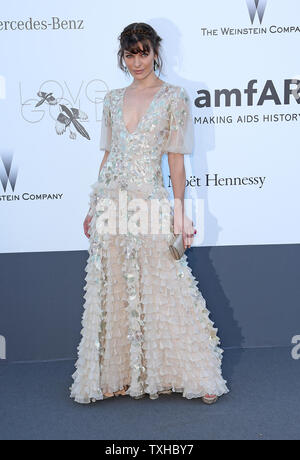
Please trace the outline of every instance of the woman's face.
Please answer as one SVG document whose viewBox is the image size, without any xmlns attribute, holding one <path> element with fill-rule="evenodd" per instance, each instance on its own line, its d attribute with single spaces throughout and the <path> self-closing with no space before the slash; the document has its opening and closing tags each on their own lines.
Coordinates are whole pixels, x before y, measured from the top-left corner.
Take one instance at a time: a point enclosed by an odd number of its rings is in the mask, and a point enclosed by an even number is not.
<svg viewBox="0 0 300 460">
<path fill-rule="evenodd" d="M 142 79 L 149 75 L 152 72 L 154 72 L 154 62 L 155 56 L 152 48 L 150 46 L 150 52 L 142 52 L 135 54 L 130 53 L 130 52 L 125 50 L 124 55 L 124 60 L 128 70 L 135 79 Z M 140 41 L 137 44 L 142 51 L 142 45 Z"/>
</svg>

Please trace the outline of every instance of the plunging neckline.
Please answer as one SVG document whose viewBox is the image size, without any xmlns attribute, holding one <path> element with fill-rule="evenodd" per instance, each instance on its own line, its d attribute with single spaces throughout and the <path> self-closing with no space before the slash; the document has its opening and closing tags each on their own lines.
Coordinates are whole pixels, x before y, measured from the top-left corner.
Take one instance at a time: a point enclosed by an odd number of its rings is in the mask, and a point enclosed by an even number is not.
<svg viewBox="0 0 300 460">
<path fill-rule="evenodd" d="M 123 87 L 123 92 L 121 100 L 121 116 L 123 125 L 125 130 L 128 135 L 132 135 L 136 133 L 138 130 L 142 122 L 150 110 L 155 100 L 161 91 L 164 86 L 167 84 L 164 80 L 162 84 L 156 93 L 154 95 L 150 103 L 147 108 L 147 109 L 142 116 L 139 121 L 133 132 L 129 132 L 125 124 L 124 116 L 124 112 L 123 107 L 124 109 L 124 103 L 125 95 L 127 87 Z"/>
</svg>

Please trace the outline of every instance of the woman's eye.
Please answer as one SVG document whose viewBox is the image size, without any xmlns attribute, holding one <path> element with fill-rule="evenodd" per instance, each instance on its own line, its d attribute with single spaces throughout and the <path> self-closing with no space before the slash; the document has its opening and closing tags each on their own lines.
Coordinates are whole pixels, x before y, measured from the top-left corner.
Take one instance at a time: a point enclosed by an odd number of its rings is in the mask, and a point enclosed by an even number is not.
<svg viewBox="0 0 300 460">
<path fill-rule="evenodd" d="M 149 53 L 142 53 L 142 56 L 148 56 Z M 130 58 L 132 56 L 130 55 L 125 55 L 126 58 Z"/>
</svg>

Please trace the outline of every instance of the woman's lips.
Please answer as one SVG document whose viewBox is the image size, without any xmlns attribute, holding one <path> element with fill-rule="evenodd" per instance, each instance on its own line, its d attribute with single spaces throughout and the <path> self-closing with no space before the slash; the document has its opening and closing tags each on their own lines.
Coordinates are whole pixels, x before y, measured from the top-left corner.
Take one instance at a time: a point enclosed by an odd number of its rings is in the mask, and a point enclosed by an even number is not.
<svg viewBox="0 0 300 460">
<path fill-rule="evenodd" d="M 136 73 L 142 73 L 143 71 L 144 70 L 141 70 L 137 71 L 133 71 Z"/>
</svg>

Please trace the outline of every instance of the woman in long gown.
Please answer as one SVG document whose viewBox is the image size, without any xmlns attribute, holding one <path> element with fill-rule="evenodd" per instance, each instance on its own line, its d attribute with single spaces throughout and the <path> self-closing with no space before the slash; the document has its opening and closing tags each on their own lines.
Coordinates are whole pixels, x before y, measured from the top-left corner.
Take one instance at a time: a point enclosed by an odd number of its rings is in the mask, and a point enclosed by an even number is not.
<svg viewBox="0 0 300 460">
<path fill-rule="evenodd" d="M 229 392 L 221 371 L 222 355 L 223 351 L 204 299 L 184 255 L 176 261 L 169 251 L 169 244 L 174 234 L 182 233 L 185 248 L 191 246 L 194 231 L 193 224 L 184 213 L 184 193 L 185 185 L 184 154 L 192 153 L 194 142 L 190 100 L 185 88 L 158 79 L 154 68 L 158 65 L 160 39 L 152 27 L 143 23 L 134 23 L 126 27 L 120 37 L 121 44 L 119 54 L 135 80 L 130 86 L 109 91 L 104 98 L 100 145 L 100 149 L 105 150 L 97 182 L 92 185 L 90 207 L 84 226 L 90 242 L 86 271 L 85 300 L 80 344 L 70 397 L 79 403 L 88 403 L 121 394 L 139 398 L 147 394 L 154 400 L 161 393 L 181 392 L 184 398 L 200 398 L 207 403 L 215 402 L 219 396 Z M 161 158 L 167 152 L 174 195 L 174 209 L 161 206 L 159 210 L 159 225 L 169 216 L 168 231 L 151 232 L 152 213 L 151 202 L 169 203 L 167 191 L 164 186 L 161 167 Z M 139 212 L 132 213 L 131 203 L 138 203 Z M 143 224 L 137 225 L 136 215 Z"/>
</svg>

